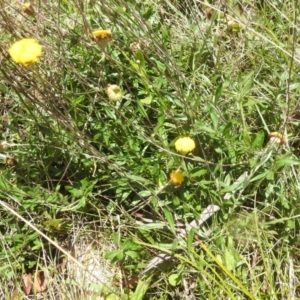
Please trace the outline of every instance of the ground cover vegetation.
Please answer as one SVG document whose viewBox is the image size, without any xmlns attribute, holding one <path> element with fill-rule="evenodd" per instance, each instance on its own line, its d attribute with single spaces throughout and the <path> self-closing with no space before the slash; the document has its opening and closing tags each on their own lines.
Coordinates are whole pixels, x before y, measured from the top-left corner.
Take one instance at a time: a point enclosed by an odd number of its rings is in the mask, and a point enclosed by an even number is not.
<svg viewBox="0 0 300 300">
<path fill-rule="evenodd" d="M 300 8 L 299 1 L 262 0 L 228 1 L 93 0 L 47 1 L 28 2 L 1 0 L 0 17 L 0 110 L 1 114 L 0 159 L 0 299 L 300 299 L 299 280 L 300 253 L 299 248 L 299 131 L 300 51 L 299 38 Z"/>
</svg>

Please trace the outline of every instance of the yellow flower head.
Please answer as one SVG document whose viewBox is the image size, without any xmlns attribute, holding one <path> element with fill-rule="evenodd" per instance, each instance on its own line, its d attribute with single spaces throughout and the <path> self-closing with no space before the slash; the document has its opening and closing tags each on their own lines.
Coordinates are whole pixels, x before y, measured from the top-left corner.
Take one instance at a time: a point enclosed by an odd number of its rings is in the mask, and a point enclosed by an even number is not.
<svg viewBox="0 0 300 300">
<path fill-rule="evenodd" d="M 233 31 L 237 32 L 243 30 L 244 26 L 240 23 L 236 21 L 231 17 L 227 15 L 226 17 L 227 21 L 227 28 L 229 31 Z"/>
<path fill-rule="evenodd" d="M 10 145 L 5 141 L 0 141 L 0 151 L 1 153 L 6 151 L 9 147 Z"/>
<path fill-rule="evenodd" d="M 144 50 L 148 46 L 146 41 L 138 40 L 138 41 L 131 43 L 129 47 L 132 52 L 137 52 L 139 50 Z"/>
<path fill-rule="evenodd" d="M 95 32 L 94 30 L 90 36 L 90 37 L 98 42 L 102 48 L 105 48 L 112 37 L 112 33 L 108 30 L 96 30 Z"/>
<path fill-rule="evenodd" d="M 106 89 L 106 93 L 111 101 L 117 101 L 122 99 L 123 95 L 121 89 L 118 85 L 113 84 L 111 85 L 109 84 Z"/>
<path fill-rule="evenodd" d="M 37 61 L 40 56 L 41 56 L 42 52 L 42 48 L 40 44 L 33 39 L 27 38 L 21 40 L 16 42 L 10 47 L 8 51 L 13 61 L 17 63 L 24 64 L 22 65 L 26 66 Z"/>
<path fill-rule="evenodd" d="M 22 8 L 23 12 L 29 15 L 33 16 L 35 13 L 34 9 L 33 4 L 32 2 L 27 2 L 23 4 Z"/>
<path fill-rule="evenodd" d="M 281 134 L 277 132 L 272 132 L 268 134 L 271 145 L 272 144 L 284 144 L 285 142 L 285 137 Z"/>
<path fill-rule="evenodd" d="M 184 180 L 184 176 L 183 175 L 180 171 L 174 170 L 172 170 L 169 175 L 170 176 L 170 180 L 172 184 L 176 185 L 180 185 L 182 184 Z"/>
<path fill-rule="evenodd" d="M 189 152 L 193 151 L 195 147 L 195 142 L 192 138 L 188 137 L 184 137 L 177 139 L 177 141 L 175 143 L 175 147 L 177 151 L 183 154 L 187 154 Z"/>
</svg>

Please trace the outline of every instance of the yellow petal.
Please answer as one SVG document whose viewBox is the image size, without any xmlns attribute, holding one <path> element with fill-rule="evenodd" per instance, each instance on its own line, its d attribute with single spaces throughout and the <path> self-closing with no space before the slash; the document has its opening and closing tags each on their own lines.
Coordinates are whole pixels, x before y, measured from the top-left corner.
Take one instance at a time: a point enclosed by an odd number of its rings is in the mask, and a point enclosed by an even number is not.
<svg viewBox="0 0 300 300">
<path fill-rule="evenodd" d="M 26 2 L 28 3 L 24 3 L 22 7 L 23 12 L 29 15 L 33 16 L 35 13 L 34 9 L 33 4 L 32 2 Z"/>
<path fill-rule="evenodd" d="M 184 176 L 183 175 L 180 171 L 174 170 L 172 170 L 169 175 L 170 176 L 170 180 L 172 184 L 177 185 L 178 185 L 182 184 L 184 180 Z"/>
<path fill-rule="evenodd" d="M 24 64 L 22 65 L 27 66 L 28 64 L 36 62 L 41 55 L 42 53 L 42 48 L 38 42 L 37 42 L 33 39 L 23 39 L 21 40 L 16 42 L 10 47 L 8 51 L 13 61 L 17 63 Z"/>
<path fill-rule="evenodd" d="M 177 141 L 175 143 L 175 149 L 183 154 L 185 154 L 194 150 L 195 148 L 195 142 L 192 138 L 188 137 L 184 137 L 177 139 Z"/>
<path fill-rule="evenodd" d="M 111 85 L 109 84 L 106 89 L 106 92 L 108 96 L 111 101 L 117 101 L 122 99 L 123 95 L 121 89 L 118 85 L 113 84 Z"/>
<path fill-rule="evenodd" d="M 285 143 L 285 137 L 281 134 L 278 132 L 271 132 L 270 134 L 269 132 L 269 136 L 268 134 L 271 143 L 274 143 L 281 144 Z"/>
<path fill-rule="evenodd" d="M 99 43 L 101 47 L 105 48 L 108 43 L 111 39 L 112 37 L 112 33 L 108 30 L 96 30 L 95 32 L 94 30 L 90 36 Z"/>
</svg>

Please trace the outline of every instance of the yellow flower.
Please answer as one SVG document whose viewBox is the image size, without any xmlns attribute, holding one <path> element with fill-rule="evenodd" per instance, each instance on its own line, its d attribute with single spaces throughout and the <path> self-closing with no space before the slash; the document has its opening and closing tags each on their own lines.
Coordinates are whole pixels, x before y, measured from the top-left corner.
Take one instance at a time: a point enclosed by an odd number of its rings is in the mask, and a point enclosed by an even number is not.
<svg viewBox="0 0 300 300">
<path fill-rule="evenodd" d="M 105 48 L 112 37 L 112 33 L 108 30 L 96 30 L 95 32 L 94 30 L 90 36 L 90 37 L 98 42 L 102 48 Z"/>
<path fill-rule="evenodd" d="M 169 175 L 170 176 L 170 180 L 172 184 L 176 185 L 180 185 L 182 184 L 184 180 L 184 176 L 183 175 L 180 171 L 174 170 L 172 170 Z"/>
<path fill-rule="evenodd" d="M 187 154 L 189 152 L 193 151 L 195 147 L 195 142 L 192 138 L 188 137 L 184 137 L 177 139 L 177 141 L 175 143 L 175 147 L 177 151 L 182 153 L 183 154 Z"/>
<path fill-rule="evenodd" d="M 227 23 L 227 29 L 230 31 L 234 31 L 236 32 L 240 31 L 244 28 L 242 24 L 237 22 L 233 20 L 229 20 Z"/>
<path fill-rule="evenodd" d="M 1 153 L 6 151 L 9 147 L 10 145 L 5 141 L 0 141 L 0 151 Z"/>
<path fill-rule="evenodd" d="M 5 159 L 6 164 L 11 167 L 14 167 L 18 164 L 16 159 L 14 155 L 7 155 Z"/>
<path fill-rule="evenodd" d="M 137 52 L 139 50 L 145 50 L 143 49 L 147 48 L 148 45 L 147 45 L 146 41 L 138 40 L 138 41 L 131 43 L 129 47 L 132 52 Z"/>
<path fill-rule="evenodd" d="M 33 4 L 32 2 L 27 2 L 23 4 L 22 8 L 23 12 L 29 15 L 33 16 L 35 13 L 34 9 Z"/>
<path fill-rule="evenodd" d="M 272 144 L 284 144 L 285 142 L 285 137 L 281 134 L 277 132 L 272 132 L 268 134 L 271 145 Z"/>
<path fill-rule="evenodd" d="M 122 99 L 123 95 L 120 87 L 119 86 L 114 84 L 112 85 L 109 84 L 106 89 L 106 93 L 111 101 L 117 101 Z"/>
<path fill-rule="evenodd" d="M 37 61 L 40 56 L 41 56 L 42 52 L 42 48 L 40 44 L 33 39 L 29 38 L 26 38 L 16 42 L 10 47 L 8 51 L 13 61 L 17 63 L 24 64 L 22 65 L 26 66 Z"/>
<path fill-rule="evenodd" d="M 228 15 L 226 15 L 227 24 L 227 28 L 229 31 L 233 31 L 237 32 L 243 30 L 244 28 L 244 26 L 239 22 L 230 16 Z M 224 16 L 225 18 L 225 15 Z"/>
</svg>

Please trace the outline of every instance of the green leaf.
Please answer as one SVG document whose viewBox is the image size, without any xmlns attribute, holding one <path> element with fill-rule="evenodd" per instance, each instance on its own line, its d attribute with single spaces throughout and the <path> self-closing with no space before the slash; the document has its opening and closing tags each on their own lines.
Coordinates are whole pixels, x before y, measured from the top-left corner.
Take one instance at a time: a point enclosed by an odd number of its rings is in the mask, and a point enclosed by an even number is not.
<svg viewBox="0 0 300 300">
<path fill-rule="evenodd" d="M 224 260 L 226 268 L 230 271 L 234 269 L 236 265 L 236 261 L 235 261 L 234 257 L 228 249 L 226 249 L 224 255 Z"/>
<path fill-rule="evenodd" d="M 141 225 L 137 227 L 138 229 L 147 231 L 161 229 L 165 227 L 167 225 L 164 223 L 151 223 L 147 224 Z"/>
<path fill-rule="evenodd" d="M 141 247 L 130 238 L 127 238 L 122 245 L 122 247 L 121 245 L 123 251 L 132 250 L 139 250 Z"/>
<path fill-rule="evenodd" d="M 151 104 L 153 100 L 152 95 L 150 95 L 145 98 L 140 100 L 141 103 L 146 105 L 150 105 Z"/>
<path fill-rule="evenodd" d="M 81 199 L 79 201 L 79 207 L 85 207 L 86 205 L 86 197 L 81 197 Z"/>
<path fill-rule="evenodd" d="M 263 131 L 259 131 L 261 132 L 258 132 L 255 136 L 254 140 L 252 141 L 251 148 L 254 149 L 256 148 L 261 149 L 263 145 L 265 137 L 265 133 Z"/>
<path fill-rule="evenodd" d="M 260 179 L 267 177 L 267 176 L 269 172 L 269 170 L 266 170 L 260 174 L 256 175 L 255 177 L 251 178 L 250 182 L 254 182 Z"/>
<path fill-rule="evenodd" d="M 123 251 L 117 250 L 113 250 L 109 252 L 106 252 L 105 255 L 105 259 L 109 259 L 110 260 L 114 263 L 115 262 L 119 262 L 123 261 L 124 257 L 124 255 Z"/>
<path fill-rule="evenodd" d="M 142 51 L 138 49 L 135 53 L 135 57 L 137 61 L 138 60 L 139 61 L 138 68 L 138 69 L 141 68 L 145 68 L 145 61 L 144 56 Z"/>
<path fill-rule="evenodd" d="M 195 229 L 193 228 L 192 227 L 188 234 L 187 245 L 187 249 L 189 253 L 191 253 L 193 240 L 194 240 Z"/>
<path fill-rule="evenodd" d="M 274 180 L 275 176 L 274 172 L 272 170 L 268 170 L 268 172 L 266 176 L 266 179 L 272 181 Z"/>
<path fill-rule="evenodd" d="M 138 256 L 137 252 L 129 250 L 127 251 L 125 251 L 125 255 L 126 255 L 133 259 L 134 261 Z"/>
<path fill-rule="evenodd" d="M 120 300 L 121 298 L 116 294 L 112 293 L 106 296 L 105 297 L 106 300 Z"/>
<path fill-rule="evenodd" d="M 39 131 L 48 136 L 52 137 L 55 133 L 48 125 L 44 123 L 39 123 L 41 124 L 37 124 Z"/>
<path fill-rule="evenodd" d="M 221 192 L 223 193 L 226 192 L 230 192 L 235 191 L 241 189 L 245 187 L 249 184 L 248 173 L 246 172 L 244 172 L 233 184 L 229 186 L 224 188 Z"/>
<path fill-rule="evenodd" d="M 179 285 L 182 279 L 182 278 L 181 274 L 173 274 L 169 276 L 168 280 L 170 285 L 175 286 Z"/>
<path fill-rule="evenodd" d="M 168 223 L 173 233 L 175 233 L 175 229 L 174 220 L 173 216 L 169 209 L 165 208 L 164 211 L 164 213 L 166 220 Z"/>
<path fill-rule="evenodd" d="M 60 229 L 63 223 L 63 220 L 61 219 L 49 219 L 51 220 L 47 220 L 43 222 L 43 225 L 50 227 L 54 227 L 56 229 Z"/>
<path fill-rule="evenodd" d="M 210 116 L 213 124 L 214 129 L 217 130 L 218 128 L 219 117 L 217 112 L 212 108 L 210 112 Z"/>
<path fill-rule="evenodd" d="M 290 156 L 292 155 L 289 153 L 281 157 L 275 162 L 275 166 L 277 170 L 285 166 L 298 165 L 300 165 L 300 160 L 295 158 L 291 158 Z"/>
<path fill-rule="evenodd" d="M 190 176 L 191 178 L 200 177 L 203 175 L 207 174 L 207 169 L 202 169 L 194 168 L 191 173 Z"/>
<path fill-rule="evenodd" d="M 10 183 L 4 176 L 0 176 L 0 187 L 1 191 L 9 191 L 13 189 L 11 184 Z"/>
<path fill-rule="evenodd" d="M 149 190 L 143 190 L 145 191 L 141 191 L 137 194 L 141 197 L 144 198 L 148 197 L 152 195 L 152 192 Z"/>
<path fill-rule="evenodd" d="M 141 279 L 142 280 L 139 280 L 138 284 L 134 293 L 130 298 L 130 300 L 143 300 L 146 293 L 148 289 L 149 285 L 149 281 L 145 281 Z"/>
<path fill-rule="evenodd" d="M 218 103 L 220 98 L 222 94 L 223 88 L 223 84 L 224 83 L 220 82 L 217 87 L 215 91 L 215 100 L 214 98 L 215 103 Z"/>
</svg>

